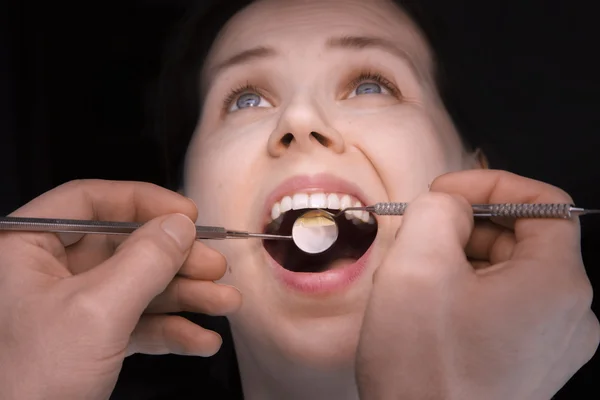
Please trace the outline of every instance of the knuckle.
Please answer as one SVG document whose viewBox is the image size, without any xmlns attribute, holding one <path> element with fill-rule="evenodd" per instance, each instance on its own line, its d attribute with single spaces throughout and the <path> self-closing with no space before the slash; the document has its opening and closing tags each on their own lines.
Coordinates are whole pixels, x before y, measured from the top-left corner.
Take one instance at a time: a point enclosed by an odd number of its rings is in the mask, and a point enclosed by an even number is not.
<svg viewBox="0 0 600 400">
<path fill-rule="evenodd" d="M 593 287 L 587 279 L 584 284 L 579 285 L 578 292 L 579 303 L 583 309 L 591 309 L 592 304 L 594 296 L 594 291 Z"/>
<path fill-rule="evenodd" d="M 228 302 L 227 303 L 228 297 L 225 290 L 221 290 L 217 287 L 205 292 L 210 295 L 198 296 L 198 287 L 192 284 L 180 286 L 178 298 L 178 304 L 181 309 L 188 310 L 197 311 L 211 315 L 218 314 Z M 188 286 L 185 288 L 182 286 Z M 206 286 L 204 289 L 208 289 Z"/>
<path fill-rule="evenodd" d="M 570 265 L 561 273 L 555 274 L 553 287 L 562 289 L 557 292 L 564 294 L 562 296 L 555 294 L 557 298 L 563 298 L 565 306 L 567 303 L 571 308 L 571 312 L 575 312 L 579 315 L 591 309 L 594 296 L 594 290 L 592 285 L 583 268 L 574 268 Z"/>
<path fill-rule="evenodd" d="M 77 179 L 66 182 L 60 185 L 59 188 L 63 188 L 69 190 L 79 190 L 87 187 L 95 181 L 96 180 L 84 179 Z"/>
<path fill-rule="evenodd" d="M 173 300 L 177 309 L 183 311 L 187 311 L 190 306 L 193 302 L 193 296 L 190 295 L 182 283 L 182 280 L 178 278 L 175 278 L 170 285 L 172 293 Z"/>
<path fill-rule="evenodd" d="M 426 201 L 438 205 L 449 205 L 453 202 L 453 198 L 450 194 L 442 192 L 430 192 L 424 193 L 421 197 L 422 201 Z"/>
<path fill-rule="evenodd" d="M 188 307 L 195 310 L 201 311 L 210 315 L 217 313 L 219 309 L 219 304 L 221 304 L 221 295 L 217 290 L 209 296 L 204 296 L 200 299 L 200 297 L 188 295 L 185 302 Z"/>
<path fill-rule="evenodd" d="M 453 212 L 459 208 L 458 198 L 450 194 L 441 192 L 429 192 L 423 194 L 417 198 L 414 202 L 416 205 L 429 208 L 433 211 L 438 211 L 441 213 Z"/>
<path fill-rule="evenodd" d="M 553 308 L 562 315 L 565 315 L 569 320 L 578 319 L 590 312 L 594 294 L 593 288 L 589 280 L 577 273 L 570 272 L 566 273 L 558 273 L 550 274 L 545 278 L 546 290 L 543 297 L 545 302 L 545 307 Z M 543 278 L 537 277 L 538 281 Z"/>
<path fill-rule="evenodd" d="M 408 206 L 407 213 L 409 213 L 411 209 L 419 211 L 426 215 L 429 220 L 438 222 L 445 221 L 450 221 L 453 223 L 457 223 L 462 227 L 467 227 L 471 225 L 472 218 L 468 211 L 471 207 L 466 200 L 461 197 L 441 192 L 428 192 L 420 196 Z"/>
</svg>

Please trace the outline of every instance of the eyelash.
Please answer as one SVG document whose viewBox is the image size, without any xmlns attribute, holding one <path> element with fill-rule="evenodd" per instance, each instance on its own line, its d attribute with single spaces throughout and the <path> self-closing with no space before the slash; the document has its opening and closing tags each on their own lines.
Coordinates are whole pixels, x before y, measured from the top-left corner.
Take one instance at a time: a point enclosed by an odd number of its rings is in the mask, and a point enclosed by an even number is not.
<svg viewBox="0 0 600 400">
<path fill-rule="evenodd" d="M 356 89 L 358 86 L 366 81 L 373 81 L 383 86 L 395 97 L 401 97 L 401 92 L 393 83 L 378 72 L 363 71 L 346 86 L 345 93 L 348 93 Z M 229 109 L 233 103 L 235 101 L 242 95 L 248 93 L 255 93 L 263 97 L 262 91 L 255 85 L 251 84 L 249 82 L 231 91 L 225 98 L 223 107 L 225 111 Z"/>
<path fill-rule="evenodd" d="M 379 73 L 375 72 L 367 71 L 362 72 L 347 85 L 345 92 L 348 93 L 356 89 L 360 85 L 366 81 L 373 81 L 378 84 L 384 87 L 389 91 L 392 96 L 396 97 L 400 97 L 401 93 L 399 89 L 389 80 Z"/>
<path fill-rule="evenodd" d="M 256 86 L 251 84 L 249 82 L 237 88 L 232 90 L 227 96 L 224 101 L 224 110 L 228 110 L 233 103 L 233 102 L 237 100 L 239 96 L 248 93 L 255 93 L 263 97 L 262 91 Z"/>
</svg>

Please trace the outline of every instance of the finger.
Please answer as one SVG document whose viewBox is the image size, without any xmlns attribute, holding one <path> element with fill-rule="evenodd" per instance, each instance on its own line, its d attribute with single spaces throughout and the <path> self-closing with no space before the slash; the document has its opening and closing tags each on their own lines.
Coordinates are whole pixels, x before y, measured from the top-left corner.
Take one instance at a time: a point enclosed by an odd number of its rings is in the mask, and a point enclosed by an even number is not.
<svg viewBox="0 0 600 400">
<path fill-rule="evenodd" d="M 201 281 L 182 278 L 175 278 L 169 285 L 166 290 L 153 300 L 146 310 L 146 313 L 159 313 L 192 312 L 210 315 L 228 315 L 238 310 L 241 304 L 241 294 L 236 288 L 207 281 Z"/>
<path fill-rule="evenodd" d="M 526 178 L 505 171 L 489 170 L 469 170 L 444 175 L 436 179 L 431 186 L 431 191 L 458 194 L 464 197 L 470 204 L 501 203 L 573 203 L 572 198 L 562 190 L 549 184 Z M 527 246 L 520 246 L 515 252 L 515 257 L 560 260 L 573 253 L 580 253 L 580 241 L 579 222 L 577 217 L 569 220 L 559 219 L 533 219 L 520 219 L 515 222 L 515 235 L 517 243 L 527 242 Z"/>
<path fill-rule="evenodd" d="M 222 343 L 221 336 L 212 331 L 207 330 L 180 316 L 151 315 L 142 317 L 133 332 L 127 351 L 128 355 L 139 353 L 156 355 L 167 354 L 192 355 L 206 357 L 214 355 L 219 349 Z"/>
<path fill-rule="evenodd" d="M 196 241 L 193 246 L 189 255 L 179 272 L 179 275 L 192 279 L 212 281 L 221 279 L 225 274 L 227 266 L 227 262 L 225 258 L 222 254 L 199 241 Z"/>
<path fill-rule="evenodd" d="M 96 180 L 81 180 L 67 183 L 47 192 L 28 203 L 11 214 L 13 216 L 30 217 L 78 219 L 112 221 L 146 222 L 160 215 L 176 213 L 181 213 L 187 216 L 194 222 L 197 217 L 197 210 L 193 201 L 177 193 L 149 183 Z M 55 234 L 36 234 L 28 235 L 33 240 L 40 240 L 51 246 L 56 246 L 59 242 Z M 74 236 L 69 236 L 65 244 L 72 244 Z"/>
<path fill-rule="evenodd" d="M 132 234 L 112 257 L 95 268 L 74 277 L 69 283 L 76 286 L 78 291 L 84 293 L 94 301 L 102 304 L 107 313 L 119 324 L 133 325 L 154 297 L 164 291 L 184 262 L 195 239 L 195 226 L 189 218 L 180 213 L 154 219 Z"/>
<path fill-rule="evenodd" d="M 401 274 L 403 278 L 396 281 L 409 281 L 404 278 L 408 275 L 426 282 L 444 282 L 449 275 L 464 275 L 465 271 L 472 273 L 472 269 L 468 263 L 464 252 L 464 248 L 469 238 L 473 223 L 471 208 L 464 200 L 454 196 L 437 193 L 427 193 L 419 197 L 408 206 L 398 233 L 395 246 L 380 269 L 396 274 Z M 388 279 L 388 273 L 384 273 L 384 279 Z M 380 274 L 379 269 L 376 274 Z"/>
<path fill-rule="evenodd" d="M 68 261 L 66 265 L 69 270 L 72 274 L 81 274 L 99 265 L 111 257 L 115 252 L 121 243 L 127 239 L 127 236 L 101 235 L 86 235 L 77 242 L 71 245 L 66 251 Z"/>
<path fill-rule="evenodd" d="M 497 264 L 509 260 L 512 256 L 516 241 L 513 232 L 488 221 L 477 222 L 466 247 L 465 251 L 468 257 L 475 260 L 486 261 L 492 264 Z"/>
<path fill-rule="evenodd" d="M 68 267 L 72 274 L 79 274 L 87 271 L 103 262 L 112 256 L 115 252 L 127 238 L 126 236 L 102 235 L 88 235 L 79 242 L 69 248 L 67 252 L 68 258 Z M 226 261 L 223 255 L 199 241 L 195 241 L 187 258 L 178 273 L 178 275 L 194 279 L 212 281 L 221 279 L 226 271 Z M 91 247 L 95 251 L 90 251 Z"/>
</svg>

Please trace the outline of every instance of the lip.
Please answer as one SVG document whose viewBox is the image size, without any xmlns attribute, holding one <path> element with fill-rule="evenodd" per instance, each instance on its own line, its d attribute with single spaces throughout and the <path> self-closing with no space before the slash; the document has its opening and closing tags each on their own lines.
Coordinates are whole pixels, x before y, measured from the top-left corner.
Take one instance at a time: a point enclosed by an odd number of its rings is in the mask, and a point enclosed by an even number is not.
<svg viewBox="0 0 600 400">
<path fill-rule="evenodd" d="M 362 257 L 352 263 L 340 268 L 319 273 L 299 273 L 290 271 L 284 268 L 270 256 L 263 246 L 263 250 L 274 272 L 275 277 L 285 286 L 294 291 L 306 294 L 319 295 L 325 295 L 343 291 L 348 288 L 362 276 L 373 248 L 373 243 Z"/>
<path fill-rule="evenodd" d="M 355 184 L 343 179 L 327 173 L 312 175 L 300 175 L 292 177 L 284 181 L 279 185 L 267 196 L 263 213 L 265 219 L 269 219 L 272 207 L 275 202 L 287 195 L 300 192 L 305 193 L 316 193 L 320 192 L 331 193 L 341 193 L 350 195 L 356 198 L 365 205 L 368 205 L 365 193 Z"/>
<path fill-rule="evenodd" d="M 266 257 L 278 281 L 291 290 L 305 294 L 320 295 L 331 294 L 345 290 L 360 278 L 363 274 L 376 239 L 362 257 L 355 261 L 342 267 L 319 273 L 299 273 L 290 271 L 284 268 L 262 247 Z M 284 181 L 273 190 L 266 198 L 264 213 L 266 220 L 270 217 L 272 205 L 283 197 L 297 192 L 310 193 L 320 192 L 331 193 L 342 193 L 350 195 L 356 198 L 364 204 L 368 205 L 366 195 L 356 184 L 330 174 L 323 173 L 314 175 L 301 175 L 292 177 Z"/>
</svg>

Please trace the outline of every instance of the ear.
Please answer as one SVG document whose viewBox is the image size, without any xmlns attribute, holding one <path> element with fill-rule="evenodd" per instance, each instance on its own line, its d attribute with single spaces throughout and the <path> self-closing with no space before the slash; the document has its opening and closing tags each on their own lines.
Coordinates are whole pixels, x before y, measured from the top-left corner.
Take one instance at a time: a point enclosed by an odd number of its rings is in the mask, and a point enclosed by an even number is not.
<svg viewBox="0 0 600 400">
<path fill-rule="evenodd" d="M 489 169 L 489 162 L 487 157 L 481 148 L 477 148 L 476 153 L 476 159 L 481 169 Z"/>
<path fill-rule="evenodd" d="M 472 168 L 477 169 L 489 169 L 489 162 L 486 156 L 481 148 L 477 148 L 474 153 L 473 152 L 471 156 L 472 164 Z"/>
</svg>

